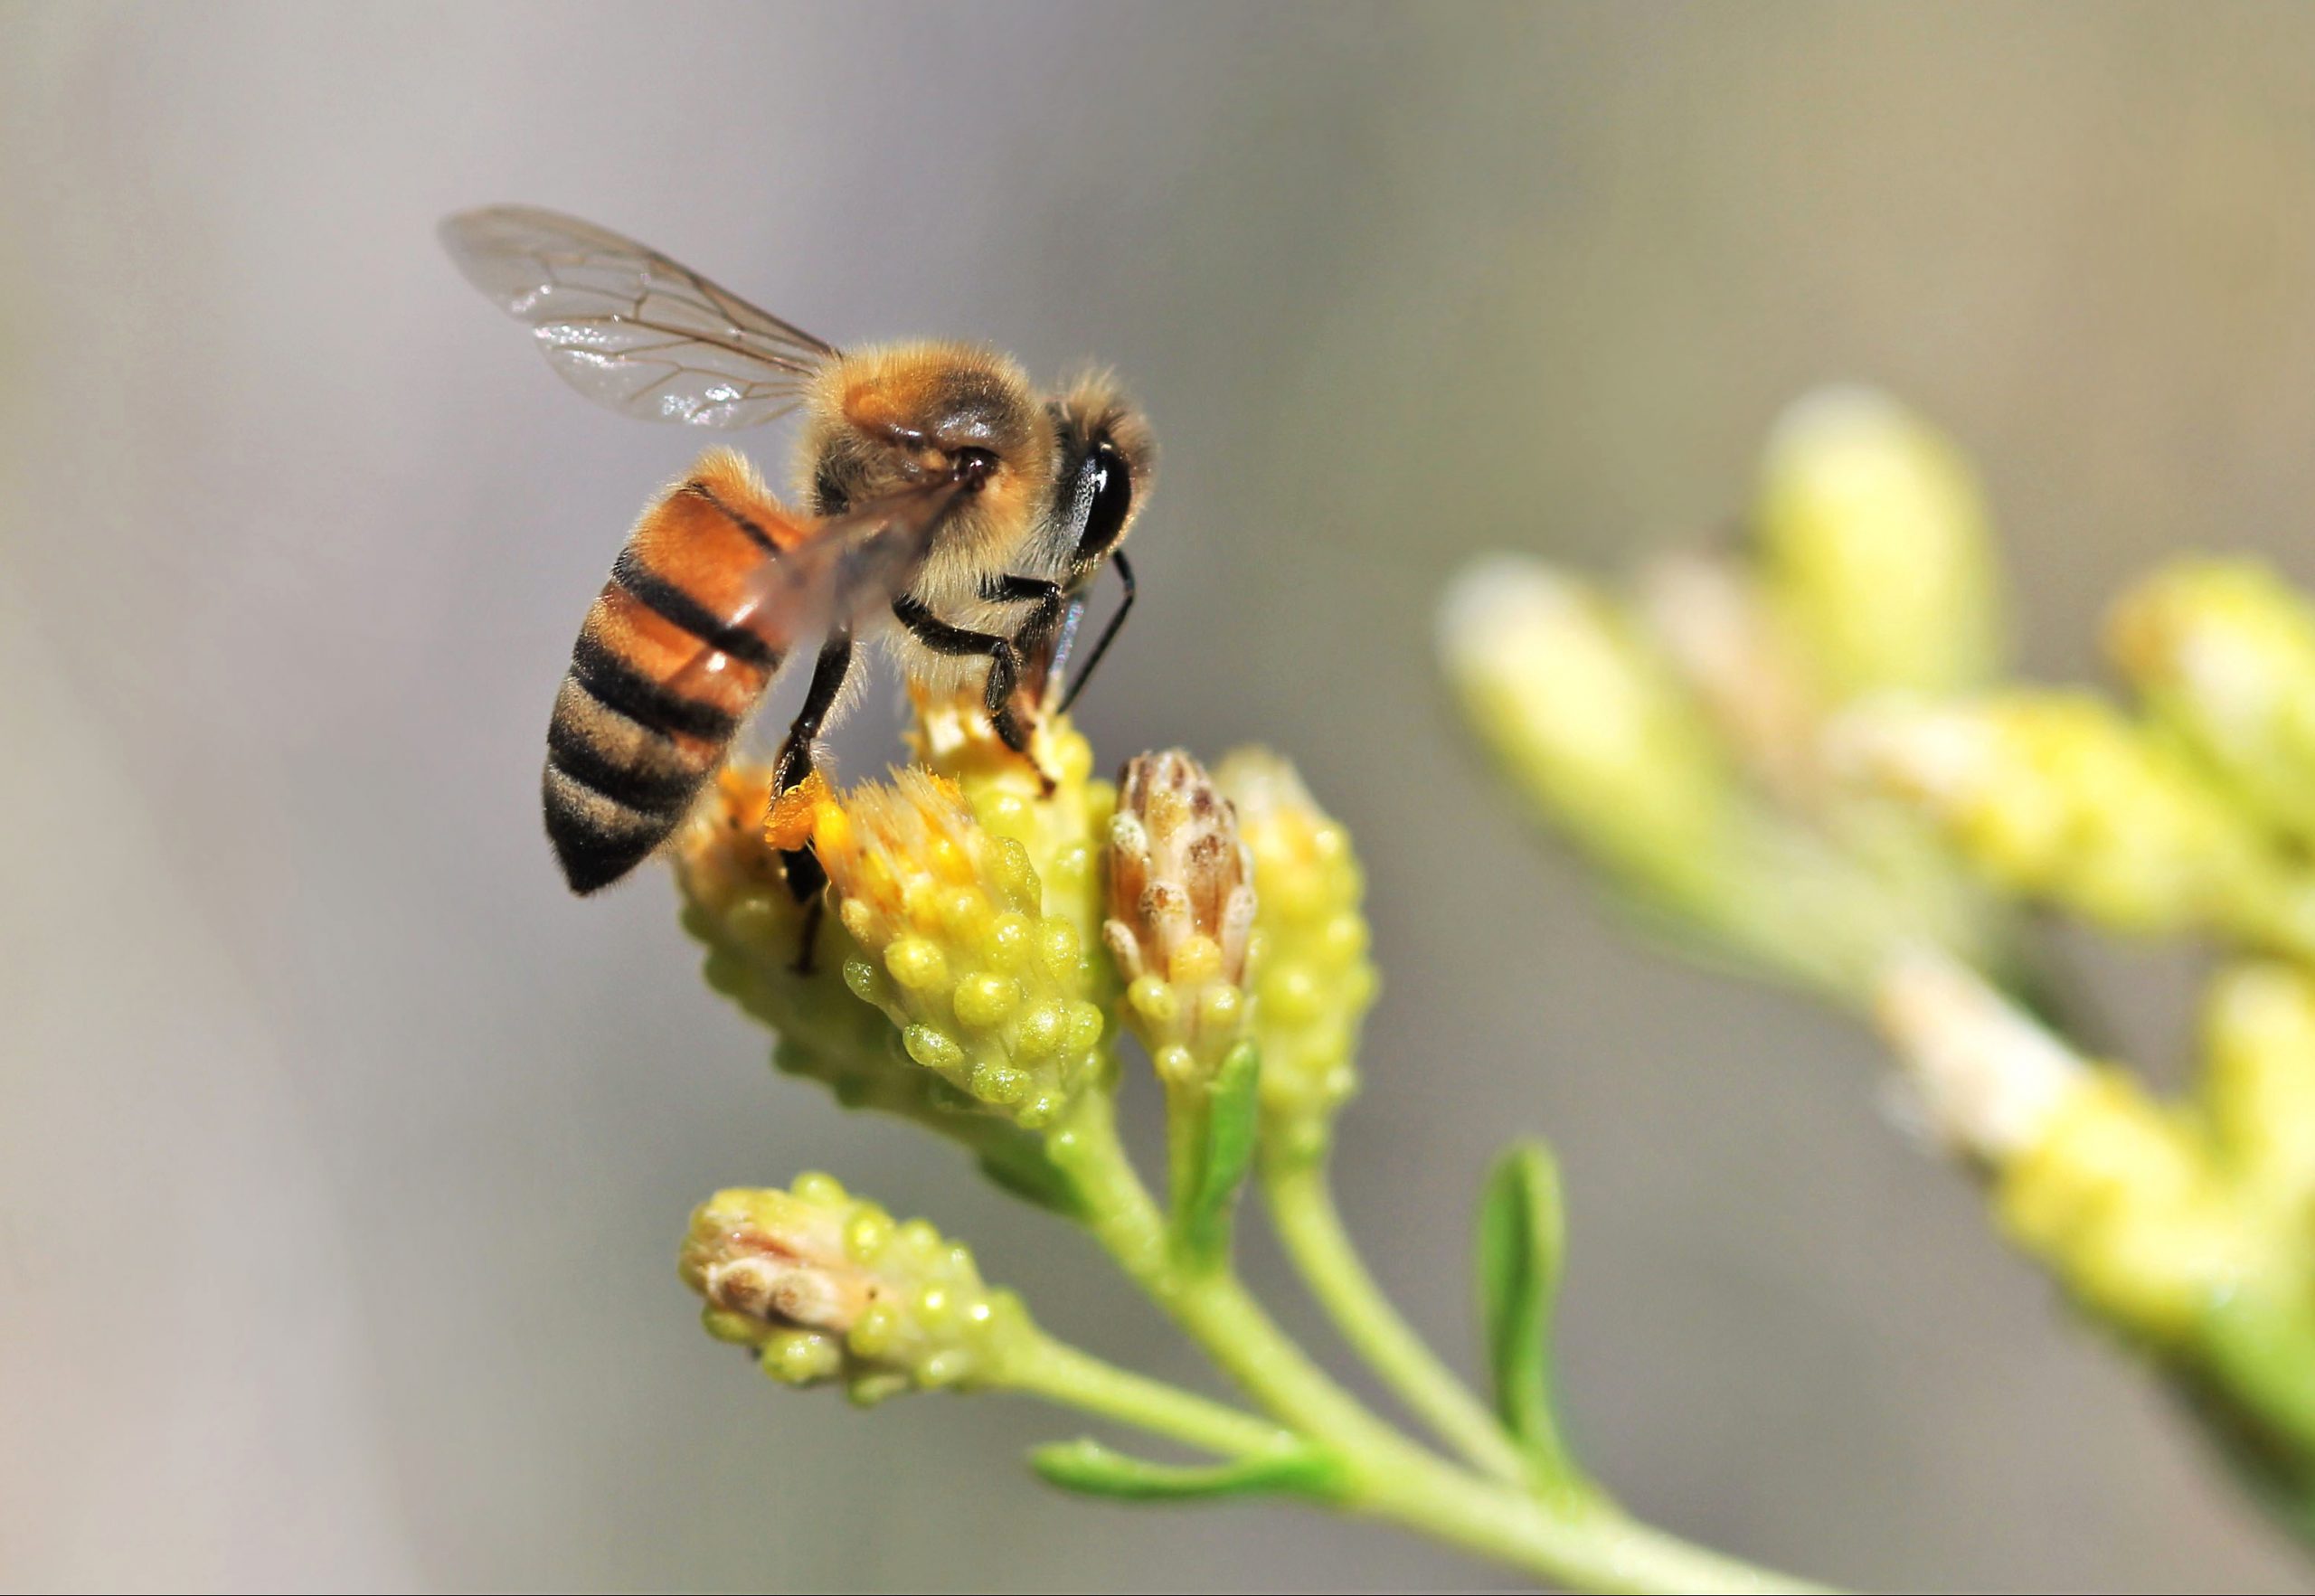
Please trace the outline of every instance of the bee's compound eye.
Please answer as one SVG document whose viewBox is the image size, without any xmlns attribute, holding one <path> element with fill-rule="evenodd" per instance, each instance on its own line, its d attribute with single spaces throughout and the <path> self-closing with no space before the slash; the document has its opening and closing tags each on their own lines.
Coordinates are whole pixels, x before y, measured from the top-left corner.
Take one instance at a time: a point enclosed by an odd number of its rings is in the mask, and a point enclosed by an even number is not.
<svg viewBox="0 0 2315 1596">
<path fill-rule="evenodd" d="M 953 467 L 954 477 L 967 492 L 978 492 L 994 474 L 998 463 L 997 456 L 985 449 L 969 447 L 956 451 Z"/>
<path fill-rule="evenodd" d="M 1122 535 L 1132 504 L 1133 486 L 1130 467 L 1123 455 L 1106 440 L 1090 451 L 1081 470 L 1074 505 L 1081 523 L 1077 555 L 1080 561 L 1096 560 L 1107 554 Z"/>
</svg>

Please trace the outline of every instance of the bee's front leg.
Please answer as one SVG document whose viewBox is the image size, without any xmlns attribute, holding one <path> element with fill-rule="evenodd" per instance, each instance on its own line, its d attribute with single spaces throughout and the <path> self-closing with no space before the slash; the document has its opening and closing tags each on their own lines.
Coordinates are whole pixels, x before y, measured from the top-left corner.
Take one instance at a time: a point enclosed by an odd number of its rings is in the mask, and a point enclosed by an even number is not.
<svg viewBox="0 0 2315 1596">
<path fill-rule="evenodd" d="M 1034 689 L 1040 712 L 1047 711 L 1061 663 L 1060 649 L 1066 647 L 1063 623 L 1072 602 L 1063 584 L 1044 578 L 1009 573 L 983 581 L 979 595 L 989 602 L 1028 602 L 1031 606 L 1012 637 L 1022 672 L 1035 674 Z"/>
<path fill-rule="evenodd" d="M 986 656 L 989 661 L 984 704 L 993 729 L 1008 748 L 1032 761 L 1047 795 L 1054 789 L 1054 779 L 1034 761 L 1027 733 L 1012 703 L 1021 672 L 1021 656 L 1011 637 L 972 631 L 942 620 L 915 599 L 904 595 L 893 602 L 893 613 L 913 638 L 938 654 L 953 656 Z"/>
</svg>

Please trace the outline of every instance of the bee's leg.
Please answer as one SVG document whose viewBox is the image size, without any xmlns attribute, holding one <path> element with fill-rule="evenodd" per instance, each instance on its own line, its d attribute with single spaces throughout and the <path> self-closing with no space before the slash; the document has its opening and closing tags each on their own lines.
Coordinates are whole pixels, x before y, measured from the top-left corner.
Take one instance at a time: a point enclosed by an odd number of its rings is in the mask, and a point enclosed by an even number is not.
<svg viewBox="0 0 2315 1596">
<path fill-rule="evenodd" d="M 803 705 L 786 736 L 774 770 L 774 801 L 814 773 L 814 744 L 838 698 L 853 662 L 854 645 L 849 628 L 832 630 L 817 656 Z M 824 909 L 822 892 L 827 877 L 810 849 L 805 848 L 780 851 L 783 871 L 790 894 L 806 906 L 804 930 L 795 968 L 798 974 L 810 974 L 814 949 Z"/>
<path fill-rule="evenodd" d="M 942 621 L 915 599 L 904 596 L 893 602 L 893 612 L 913 638 L 939 654 L 954 656 L 983 655 L 990 660 L 984 701 L 993 728 L 1009 749 L 1028 758 L 1028 736 L 1014 710 L 1012 701 L 1020 673 L 1020 655 L 1010 637 L 976 632 Z M 1052 778 L 1040 770 L 1039 776 L 1048 792 L 1054 785 Z"/>
<path fill-rule="evenodd" d="M 1044 578 L 1009 573 L 983 581 L 980 596 L 989 602 L 1029 601 L 1032 605 L 1012 638 L 1022 673 L 1035 675 L 1037 700 L 1041 710 L 1046 703 L 1065 653 L 1067 638 L 1063 634 L 1063 621 L 1074 602 L 1081 609 L 1082 603 L 1070 599 L 1062 584 Z"/>
</svg>

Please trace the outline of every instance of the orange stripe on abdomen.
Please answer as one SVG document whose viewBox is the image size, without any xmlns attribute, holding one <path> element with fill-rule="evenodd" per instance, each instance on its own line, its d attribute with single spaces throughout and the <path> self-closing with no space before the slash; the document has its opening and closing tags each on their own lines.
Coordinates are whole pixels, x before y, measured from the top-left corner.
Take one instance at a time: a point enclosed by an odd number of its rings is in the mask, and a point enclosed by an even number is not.
<svg viewBox="0 0 2315 1596">
<path fill-rule="evenodd" d="M 605 588 L 590 612 L 581 637 L 582 646 L 590 637 L 674 698 L 712 707 L 736 719 L 751 710 L 769 678 L 765 668 L 720 650 L 664 618 L 616 580 Z"/>
</svg>

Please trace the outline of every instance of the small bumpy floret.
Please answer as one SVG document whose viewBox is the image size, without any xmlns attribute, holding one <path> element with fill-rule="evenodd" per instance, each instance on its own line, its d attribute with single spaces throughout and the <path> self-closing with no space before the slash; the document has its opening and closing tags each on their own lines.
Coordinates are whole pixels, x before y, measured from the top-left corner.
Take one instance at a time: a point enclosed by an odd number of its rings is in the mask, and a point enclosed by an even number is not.
<svg viewBox="0 0 2315 1596">
<path fill-rule="evenodd" d="M 1369 956 L 1369 930 L 1361 905 L 1363 876 L 1346 828 L 1319 809 L 1288 761 L 1263 750 L 1242 750 L 1226 758 L 1216 773 L 1217 785 L 1231 797 L 1252 864 L 1258 904 L 1248 963 L 1254 1002 L 1253 1031 L 1262 1053 L 1261 1095 L 1271 1134 L 1288 1149 L 1309 1155 L 1323 1147 L 1332 1117 L 1356 1091 L 1355 1058 L 1360 1025 L 1377 992 L 1377 976 Z"/>
<path fill-rule="evenodd" d="M 906 1389 L 967 1389 L 1001 1380 L 1008 1360 L 1035 1339 L 1035 1328 L 1016 1298 L 983 1283 L 969 1251 L 921 1220 L 897 1223 L 878 1205 L 851 1196 L 827 1175 L 807 1175 L 788 1189 L 733 1189 L 721 1192 L 694 1212 L 678 1265 L 683 1280 L 705 1299 L 705 1326 L 716 1337 L 752 1346 L 768 1375 L 794 1385 L 841 1380 L 855 1401 L 873 1402 Z"/>
<path fill-rule="evenodd" d="M 1256 908 L 1252 857 L 1239 838 L 1234 812 L 1200 765 L 1186 752 L 1172 751 L 1136 758 L 1126 767 L 1109 834 L 1109 914 L 1102 933 L 1126 986 L 1127 1015 L 1168 1085 L 1182 1086 L 1212 1077 L 1244 1030 L 1248 1007 L 1243 988 Z"/>
<path fill-rule="evenodd" d="M 813 844 L 828 875 L 840 924 L 858 949 L 843 965 L 843 979 L 853 994 L 879 1008 L 898 1029 L 907 1056 L 984 1106 L 1032 1128 L 1050 1125 L 1074 1094 L 1100 1078 L 1104 1015 L 1088 996 L 1093 974 L 1083 936 L 1071 918 L 1045 912 L 1043 884 L 1024 843 L 984 829 L 955 783 L 912 768 L 819 808 L 813 821 Z"/>
</svg>

